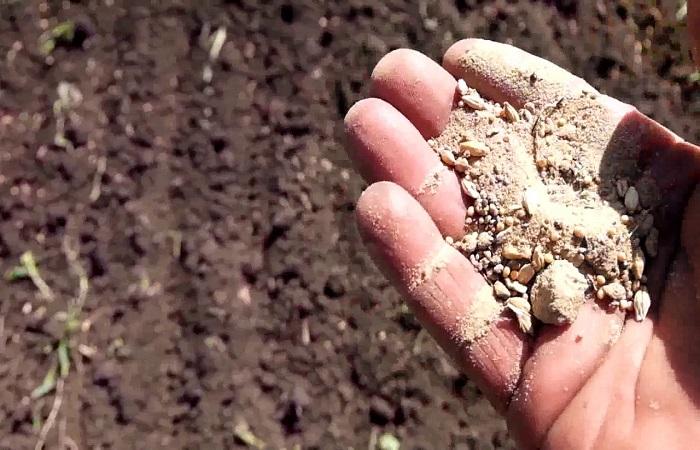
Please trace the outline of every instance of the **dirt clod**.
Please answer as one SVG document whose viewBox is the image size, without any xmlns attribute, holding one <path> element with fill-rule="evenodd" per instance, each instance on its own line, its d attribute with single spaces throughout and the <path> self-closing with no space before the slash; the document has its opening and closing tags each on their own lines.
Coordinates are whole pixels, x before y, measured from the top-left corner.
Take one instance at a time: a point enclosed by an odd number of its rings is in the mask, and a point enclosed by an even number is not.
<svg viewBox="0 0 700 450">
<path fill-rule="evenodd" d="M 583 275 L 574 265 L 567 261 L 558 260 L 553 263 L 538 276 L 532 289 L 532 309 L 535 317 L 545 323 L 559 325 L 573 322 L 577 317 L 579 308 L 585 301 L 584 295 L 588 285 Z"/>
</svg>

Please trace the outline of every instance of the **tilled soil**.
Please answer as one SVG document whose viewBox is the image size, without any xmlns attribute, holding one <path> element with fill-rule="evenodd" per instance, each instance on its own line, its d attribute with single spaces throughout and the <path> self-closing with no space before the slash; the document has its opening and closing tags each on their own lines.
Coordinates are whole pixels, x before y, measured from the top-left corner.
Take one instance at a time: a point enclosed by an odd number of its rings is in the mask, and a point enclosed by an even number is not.
<svg viewBox="0 0 700 450">
<path fill-rule="evenodd" d="M 367 81 L 373 65 L 391 48 L 412 47 L 438 58 L 456 38 L 478 36 L 515 44 L 585 77 L 597 88 L 632 104 L 691 140 L 700 141 L 700 102 L 672 0 L 652 9 L 632 2 L 508 1 L 373 2 L 193 1 L 150 2 L 111 0 L 102 2 L 0 1 L 0 270 L 12 269 L 24 251 L 31 250 L 56 299 L 42 299 L 30 281 L 3 282 L 0 310 L 0 449 L 33 448 L 55 402 L 55 393 L 29 398 L 53 364 L 65 326 L 59 319 L 79 290 L 77 272 L 67 262 L 63 242 L 80 249 L 78 261 L 87 273 L 89 289 L 78 329 L 70 334 L 72 365 L 62 386 L 58 416 L 47 437 L 47 449 L 74 442 L 79 448 L 245 448 L 244 426 L 271 448 L 365 448 L 385 431 L 396 435 L 406 448 L 512 448 L 503 423 L 468 379 L 457 373 L 410 314 L 364 253 L 353 223 L 353 204 L 364 186 L 353 171 L 342 150 L 342 118 L 351 104 L 368 93 Z M 72 37 L 59 39 L 49 59 L 40 54 L 41 35 L 67 19 L 78 25 Z M 72 83 L 83 99 L 67 111 L 54 109 L 60 82 Z M 225 26 L 227 39 L 216 62 L 209 63 L 210 34 Z"/>
</svg>

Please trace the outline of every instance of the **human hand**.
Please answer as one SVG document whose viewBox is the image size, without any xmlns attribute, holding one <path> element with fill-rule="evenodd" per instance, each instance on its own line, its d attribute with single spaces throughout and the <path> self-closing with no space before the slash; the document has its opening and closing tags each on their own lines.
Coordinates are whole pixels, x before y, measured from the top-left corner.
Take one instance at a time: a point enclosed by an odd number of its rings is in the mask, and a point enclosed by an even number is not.
<svg viewBox="0 0 700 450">
<path fill-rule="evenodd" d="M 430 193 L 421 187 L 443 166 L 425 140 L 443 131 L 455 101 L 456 78 L 462 78 L 485 97 L 519 107 L 530 101 L 541 107 L 565 95 L 592 87 L 562 69 L 510 46 L 482 40 L 464 40 L 453 45 L 445 54 L 442 67 L 418 52 L 399 49 L 382 58 L 372 74 L 372 98 L 357 102 L 345 117 L 349 153 L 370 186 L 357 203 L 357 220 L 361 232 L 376 262 L 408 302 L 421 322 L 507 419 L 511 434 L 522 448 L 690 448 L 700 437 L 700 328 L 694 322 L 700 311 L 700 191 L 694 189 L 700 172 L 700 150 L 630 107 L 606 96 L 597 96 L 607 113 L 601 119 L 609 122 L 620 138 L 609 144 L 639 154 L 640 164 L 649 169 L 662 193 L 663 202 L 654 215 L 660 233 L 659 254 L 647 272 L 653 305 L 649 317 L 641 324 L 599 307 L 594 301 L 587 301 L 575 322 L 567 327 L 541 326 L 533 337 L 522 333 L 512 315 L 502 313 L 483 336 L 465 336 L 459 332 L 464 321 L 475 320 L 474 307 L 483 295 L 492 295 L 484 280 L 463 255 L 445 243 L 444 236 L 462 237 L 466 205 L 455 173 L 445 172 Z M 537 90 L 522 80 L 532 70 L 538 74 Z"/>
</svg>

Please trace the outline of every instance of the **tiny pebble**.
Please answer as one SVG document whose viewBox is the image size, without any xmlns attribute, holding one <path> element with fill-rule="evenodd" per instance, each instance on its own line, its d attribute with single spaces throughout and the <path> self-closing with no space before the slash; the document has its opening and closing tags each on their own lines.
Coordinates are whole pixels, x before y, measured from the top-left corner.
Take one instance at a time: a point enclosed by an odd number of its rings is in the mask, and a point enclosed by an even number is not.
<svg viewBox="0 0 700 450">
<path fill-rule="evenodd" d="M 626 295 L 625 289 L 619 282 L 615 282 L 606 285 L 602 287 L 604 294 L 608 296 L 611 300 L 615 300 L 619 301 L 625 299 Z"/>
<path fill-rule="evenodd" d="M 497 298 L 506 299 L 510 296 L 510 292 L 508 288 L 501 282 L 500 281 L 496 281 L 493 286 L 494 290 L 494 293 Z"/>
<path fill-rule="evenodd" d="M 511 105 L 507 102 L 505 102 L 503 106 L 504 107 L 503 112 L 505 117 L 507 121 L 512 122 L 516 122 L 521 119 L 516 109 Z"/>
<path fill-rule="evenodd" d="M 626 208 L 628 212 L 635 212 L 639 205 L 639 195 L 635 187 L 630 187 L 627 191 L 624 198 L 624 203 Z"/>
<path fill-rule="evenodd" d="M 468 92 L 468 87 L 464 79 L 459 79 L 457 83 L 457 88 L 460 95 L 466 95 Z"/>
<path fill-rule="evenodd" d="M 453 166 L 456 162 L 454 155 L 450 150 L 446 149 L 442 149 L 441 151 L 440 149 L 440 157 L 443 162 L 444 163 L 449 166 Z"/>
<path fill-rule="evenodd" d="M 535 274 L 535 270 L 532 264 L 526 264 L 521 267 L 517 280 L 521 283 L 526 285 L 531 281 Z"/>
</svg>

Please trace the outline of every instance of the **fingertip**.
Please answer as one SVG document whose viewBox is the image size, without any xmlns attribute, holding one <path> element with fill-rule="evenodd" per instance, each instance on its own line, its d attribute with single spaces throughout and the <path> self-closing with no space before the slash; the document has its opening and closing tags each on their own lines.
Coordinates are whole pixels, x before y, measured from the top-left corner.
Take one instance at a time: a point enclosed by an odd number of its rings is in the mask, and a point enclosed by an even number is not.
<svg viewBox="0 0 700 450">
<path fill-rule="evenodd" d="M 383 200 L 396 196 L 401 201 L 400 195 L 396 194 L 395 189 L 402 189 L 393 183 L 386 181 L 381 181 L 372 184 L 363 191 L 357 202 L 355 214 L 359 229 L 365 239 L 370 235 L 378 230 L 382 223 L 382 217 L 386 216 Z M 390 204 L 396 203 L 391 200 Z"/>
<path fill-rule="evenodd" d="M 416 50 L 404 48 L 400 48 L 392 51 L 383 56 L 376 65 L 372 72 L 371 77 L 372 84 L 371 91 L 376 94 L 377 88 L 381 88 L 384 84 L 393 82 L 394 73 L 403 69 L 410 69 L 412 65 L 419 61 L 423 55 Z"/>
<path fill-rule="evenodd" d="M 378 240 L 395 239 L 397 234 L 395 231 L 399 228 L 415 225 L 420 233 L 428 233 L 433 237 L 440 239 L 441 235 L 427 213 L 413 197 L 402 187 L 392 182 L 386 181 L 381 181 L 371 185 L 363 192 L 358 200 L 356 210 L 356 219 L 363 238 L 374 241 Z"/>
<path fill-rule="evenodd" d="M 468 39 L 463 39 L 451 45 L 444 55 L 442 62 L 444 68 L 451 73 L 459 73 L 459 68 L 458 63 L 459 59 L 485 40 L 476 38 L 466 38 Z"/>
<path fill-rule="evenodd" d="M 387 54 L 378 62 L 371 76 L 371 91 L 373 95 L 390 103 L 411 121 L 425 138 L 438 135 L 444 128 L 447 122 L 455 100 L 456 80 L 442 67 L 434 61 L 423 54 L 414 50 L 406 49 L 397 49 Z"/>
<path fill-rule="evenodd" d="M 362 130 L 367 122 L 371 123 L 376 121 L 377 115 L 382 114 L 385 104 L 382 100 L 374 98 L 365 98 L 355 103 L 347 112 L 344 119 L 344 129 L 346 138 L 350 145 L 346 145 L 346 150 L 352 159 L 361 146 L 357 146 L 357 140 L 362 138 Z"/>
<path fill-rule="evenodd" d="M 346 132 L 351 131 L 359 124 L 367 112 L 375 108 L 377 104 L 381 102 L 381 100 L 371 97 L 369 98 L 361 99 L 353 105 L 351 107 L 346 114 L 344 120 L 344 124 Z"/>
</svg>

